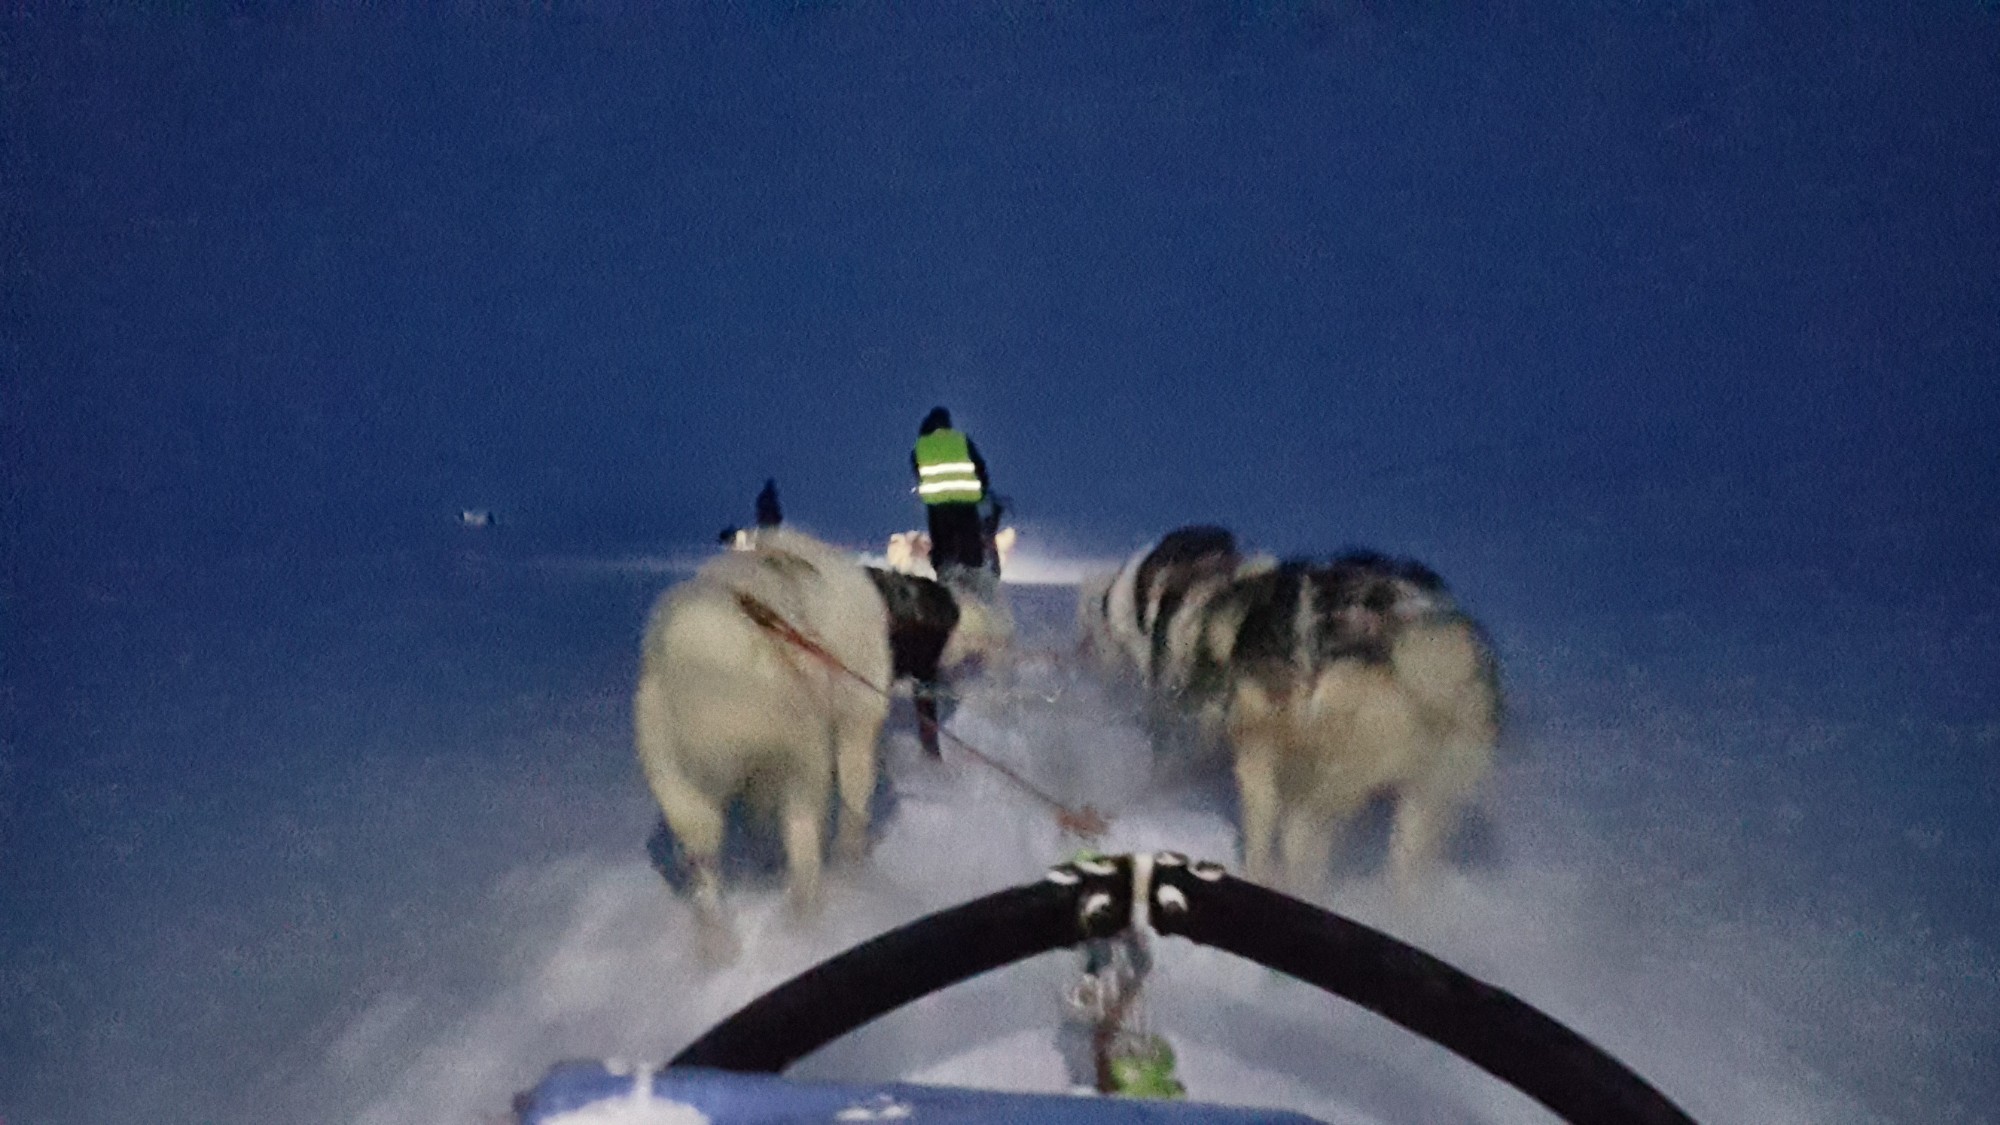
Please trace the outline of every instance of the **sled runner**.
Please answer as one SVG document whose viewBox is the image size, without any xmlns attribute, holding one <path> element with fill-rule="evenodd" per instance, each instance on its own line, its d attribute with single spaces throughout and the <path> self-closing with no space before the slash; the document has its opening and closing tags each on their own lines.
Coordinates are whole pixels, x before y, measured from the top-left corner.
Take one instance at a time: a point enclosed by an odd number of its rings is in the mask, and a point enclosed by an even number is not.
<svg viewBox="0 0 2000 1125">
<path fill-rule="evenodd" d="M 704 1121 L 725 1125 L 803 1121 L 945 1120 L 973 1123 L 1033 1120 L 1091 1125 L 1266 1122 L 1304 1125 L 1316 1119 L 1296 1114 L 1181 1101 L 1022 1095 L 897 1083 L 792 1082 L 779 1077 L 786 1068 L 819 1048 L 904 1004 L 990 970 L 1054 950 L 1107 942 L 1133 933 L 1180 937 L 1236 954 L 1375 1012 L 1477 1065 L 1570 1122 L 1693 1125 L 1689 1116 L 1627 1066 L 1532 1006 L 1380 931 L 1173 853 L 1084 859 L 1052 869 L 1042 881 L 990 894 L 878 936 L 778 986 L 705 1033 L 658 1071 L 583 1062 L 560 1065 L 514 1103 L 519 1125 L 644 1125 Z"/>
</svg>

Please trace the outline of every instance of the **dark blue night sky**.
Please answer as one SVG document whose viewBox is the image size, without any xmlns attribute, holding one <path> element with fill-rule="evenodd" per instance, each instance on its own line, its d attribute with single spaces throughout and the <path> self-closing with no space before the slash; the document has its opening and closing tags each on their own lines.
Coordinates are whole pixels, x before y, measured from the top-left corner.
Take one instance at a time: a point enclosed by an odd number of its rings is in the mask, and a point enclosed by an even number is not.
<svg viewBox="0 0 2000 1125">
<path fill-rule="evenodd" d="M 73 15 L 29 4 L 6 25 L 12 402 L 7 448 L 25 559 L 374 549 L 436 531 L 462 505 L 491 506 L 552 541 L 698 542 L 742 510 L 763 475 L 778 475 L 796 516 L 830 533 L 871 538 L 911 517 L 904 448 L 934 401 L 954 407 L 1026 518 L 1092 532 L 1119 548 L 1184 518 L 1225 518 L 1287 549 L 1383 535 L 1425 543 L 1517 523 L 1605 519 L 1649 551 L 1683 530 L 1781 522 L 1825 552 L 1831 525 L 1896 526 L 1893 544 L 1973 565 L 1995 544 L 2000 142 L 2000 24 L 1968 2 L 1893 13 L 1842 5 L 1580 4 L 1463 14 L 1396 4 L 957 5 L 921 15 L 894 4 L 770 4 L 454 17 Z"/>
<path fill-rule="evenodd" d="M 1518 859 L 1437 923 L 1446 944 L 1571 999 L 1717 1120 L 1992 1122 L 2000 953 L 2000 306 L 2000 17 L 1990 4 L 1310 0 L 592 3 L 6 5 L 0 20 L 0 629 L 0 1125 L 114 1121 L 342 1121 L 387 1098 L 374 1122 L 469 1119 L 465 1091 L 366 1086 L 340 1067 L 463 1037 L 466 1006 L 507 1007 L 522 974 L 480 961 L 501 929 L 540 952 L 521 874 L 580 848 L 603 848 L 578 885 L 628 877 L 651 812 L 630 760 L 628 677 L 660 561 L 702 553 L 775 476 L 791 521 L 858 548 L 919 521 L 907 456 L 923 414 L 945 404 L 981 447 L 1031 549 L 1060 559 L 1111 560 L 1176 524 L 1213 520 L 1278 553 L 1375 546 L 1432 563 L 1492 631 L 1513 697 L 1493 830 Z M 533 1042 L 509 1040 L 475 1092 L 502 1099 L 548 1051 L 649 1050 L 663 1027 L 611 1003 Z M 1070 711 L 1059 748 L 1100 736 L 1097 715 Z M 625 909 L 654 910 L 658 888 L 643 869 Z M 464 508 L 497 513 L 487 533 L 458 526 Z M 1026 607 L 1062 624 L 1062 595 Z"/>
</svg>

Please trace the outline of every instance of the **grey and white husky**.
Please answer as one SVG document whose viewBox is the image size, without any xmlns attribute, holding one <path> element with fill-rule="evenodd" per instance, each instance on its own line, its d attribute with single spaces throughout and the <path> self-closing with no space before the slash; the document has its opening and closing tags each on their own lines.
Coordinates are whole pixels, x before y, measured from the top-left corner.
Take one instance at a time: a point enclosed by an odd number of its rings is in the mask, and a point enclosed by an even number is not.
<svg viewBox="0 0 2000 1125">
<path fill-rule="evenodd" d="M 1177 529 L 1132 557 L 1114 574 L 1082 586 L 1078 617 L 1084 646 L 1105 670 L 1142 684 L 1152 698 L 1193 722 L 1198 732 L 1227 746 L 1233 765 L 1242 816 L 1244 869 L 1247 876 L 1308 890 L 1319 884 L 1344 828 L 1374 795 L 1387 792 L 1397 800 L 1389 854 L 1390 876 L 1407 888 L 1437 860 L 1462 808 L 1489 771 L 1498 731 L 1500 700 L 1495 657 L 1482 628 L 1458 607 L 1438 575 L 1420 563 L 1361 550 L 1326 559 L 1279 560 L 1242 551 L 1230 531 L 1210 525 Z"/>
</svg>

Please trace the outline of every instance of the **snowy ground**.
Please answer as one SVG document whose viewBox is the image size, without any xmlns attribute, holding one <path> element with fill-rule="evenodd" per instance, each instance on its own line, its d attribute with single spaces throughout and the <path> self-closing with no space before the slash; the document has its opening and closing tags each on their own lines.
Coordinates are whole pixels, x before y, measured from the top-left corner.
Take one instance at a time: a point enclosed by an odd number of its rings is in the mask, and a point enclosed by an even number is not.
<svg viewBox="0 0 2000 1125">
<path fill-rule="evenodd" d="M 736 894 L 748 950 L 738 966 L 705 976 L 688 959 L 689 921 L 641 850 L 655 817 L 628 750 L 627 697 L 645 607 L 675 568 L 653 558 L 505 560 L 460 552 L 314 567 L 265 565 L 205 573 L 150 568 L 36 593 L 13 608 L 23 640 L 8 656 L 8 741 L 0 798 L 0 1117 L 9 1124 L 491 1121 L 552 1062 L 569 1057 L 665 1058 L 742 1002 L 829 953 L 929 911 L 1032 877 L 1073 849 L 1044 815 L 974 766 L 919 760 L 905 718 L 887 745 L 903 802 L 868 867 L 841 874 L 825 917 L 799 929 L 764 889 Z M 1362 832 L 1329 903 L 1524 996 L 1626 1059 L 1704 1122 L 1999 1121 L 2000 956 L 1987 889 L 2000 850 L 1991 777 L 2000 735 L 1990 718 L 1870 706 L 1910 663 L 1854 665 L 1846 681 L 1771 684 L 1772 654 L 1730 647 L 1696 604 L 1603 606 L 1555 620 L 1500 598 L 1483 609 L 1505 652 L 1514 723 L 1495 782 L 1459 846 L 1460 869 L 1417 906 L 1397 906 L 1372 878 L 1380 832 Z M 1150 1023 L 1174 1041 L 1196 1098 L 1295 1107 L 1333 1122 L 1532 1122 L 1547 1118 L 1527 1100 L 1374 1018 L 1228 957 L 1169 942 L 1151 987 Z M 1069 642 L 1070 587 L 1010 586 L 1030 657 L 1013 680 L 978 689 L 952 722 L 955 733 L 1064 793 L 1117 814 L 1111 848 L 1167 847 L 1232 860 L 1228 801 L 1211 786 L 1161 781 L 1127 708 L 1054 658 Z M 931 998 L 808 1059 L 798 1074 L 1061 1088 L 1053 1031 L 1070 961 L 1050 956 Z M 1801 653 L 1873 630 L 1876 649 L 1952 665 L 1966 614 L 1947 604 L 1931 619 L 1818 621 L 1795 632 Z M 1072 578 L 1075 570 L 1041 560 L 1044 579 Z"/>
</svg>

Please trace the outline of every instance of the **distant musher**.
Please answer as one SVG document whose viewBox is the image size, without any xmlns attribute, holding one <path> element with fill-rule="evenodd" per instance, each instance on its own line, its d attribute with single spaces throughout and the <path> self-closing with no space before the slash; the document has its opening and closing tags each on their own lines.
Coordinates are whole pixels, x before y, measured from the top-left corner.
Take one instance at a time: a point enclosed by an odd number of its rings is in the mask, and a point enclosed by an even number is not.
<svg viewBox="0 0 2000 1125">
<path fill-rule="evenodd" d="M 942 583 L 979 587 L 986 584 L 988 530 L 981 517 L 981 504 L 991 489 L 987 467 L 974 442 L 953 426 L 948 410 L 942 406 L 933 408 L 922 421 L 911 459 L 919 495 L 926 507 L 930 540 L 930 563 Z"/>
<path fill-rule="evenodd" d="M 736 549 L 748 549 L 755 544 L 757 533 L 782 526 L 782 513 L 774 478 L 767 478 L 754 503 L 755 522 L 754 529 L 745 529 L 735 525 L 726 526 L 718 534 L 717 541 L 724 546 Z"/>
<path fill-rule="evenodd" d="M 774 478 L 768 478 L 755 500 L 755 524 L 759 529 L 774 528 L 782 525 L 782 514 Z"/>
</svg>

